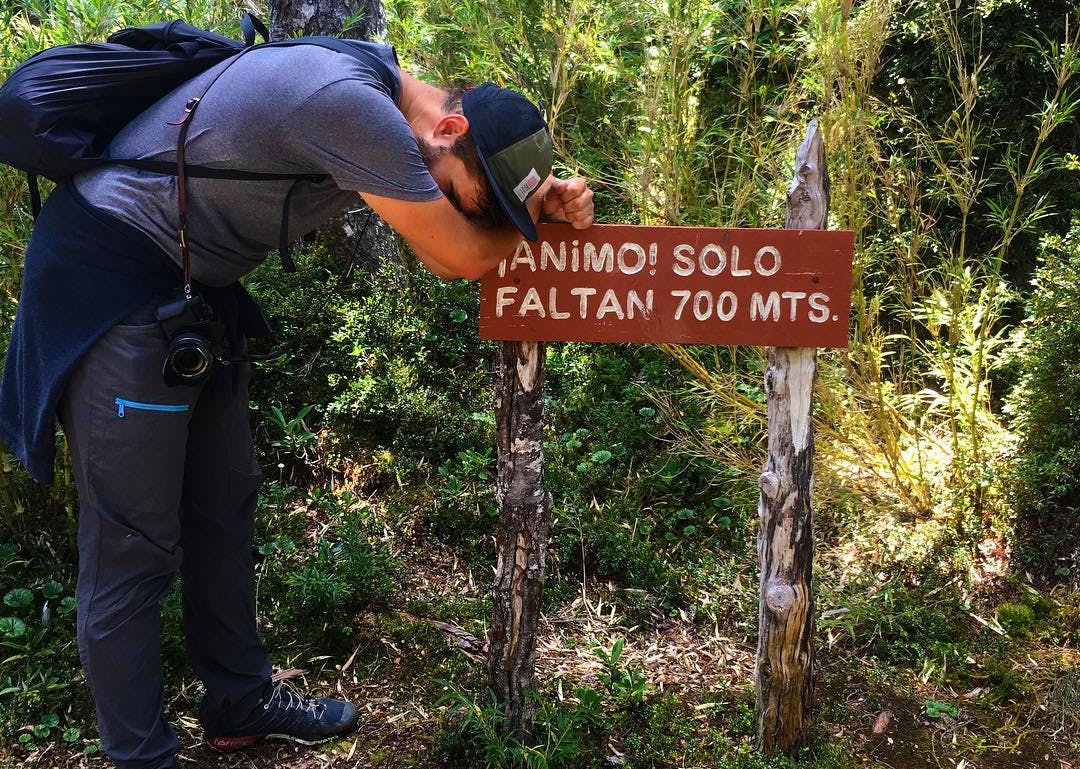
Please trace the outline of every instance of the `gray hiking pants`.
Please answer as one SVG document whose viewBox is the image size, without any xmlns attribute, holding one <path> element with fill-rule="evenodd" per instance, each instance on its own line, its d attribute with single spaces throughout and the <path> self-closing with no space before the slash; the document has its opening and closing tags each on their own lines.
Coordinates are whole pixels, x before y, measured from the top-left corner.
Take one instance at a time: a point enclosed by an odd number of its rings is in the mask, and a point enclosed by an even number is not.
<svg viewBox="0 0 1080 769">
<path fill-rule="evenodd" d="M 139 310 L 100 339 L 75 369 L 61 401 L 60 417 L 69 445 L 80 502 L 78 545 L 77 632 L 82 665 L 96 704 L 98 726 L 103 749 L 120 769 L 158 769 L 171 766 L 179 741 L 164 719 L 160 639 L 160 603 L 178 571 L 182 582 L 183 625 L 189 662 L 207 688 L 202 708 L 241 716 L 254 710 L 269 681 L 271 666 L 256 627 L 253 541 L 256 498 L 262 475 L 253 450 L 247 404 L 247 365 L 216 368 L 208 381 L 199 386 L 166 386 L 161 371 L 167 344 L 149 306 Z"/>
</svg>

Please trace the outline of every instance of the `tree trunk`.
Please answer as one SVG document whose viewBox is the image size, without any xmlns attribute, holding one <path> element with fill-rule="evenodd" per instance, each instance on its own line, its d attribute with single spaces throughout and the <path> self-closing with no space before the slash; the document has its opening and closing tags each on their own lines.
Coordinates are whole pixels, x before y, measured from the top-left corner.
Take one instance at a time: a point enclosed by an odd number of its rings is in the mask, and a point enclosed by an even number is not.
<svg viewBox="0 0 1080 769">
<path fill-rule="evenodd" d="M 813 675 L 813 604 L 812 583 L 813 537 L 811 493 L 813 477 L 812 392 L 816 369 L 816 350 L 812 348 L 769 348 L 765 382 L 768 404 L 768 457 L 760 482 L 758 549 L 760 569 L 759 635 L 755 681 L 759 749 L 768 754 L 792 754 L 810 743 Z M 827 226 L 828 182 L 823 142 L 815 119 L 797 153 L 794 178 L 788 190 L 787 229 L 822 229 Z"/>
<path fill-rule="evenodd" d="M 497 422 L 498 465 L 497 500 L 500 511 L 497 534 L 497 569 L 492 594 L 494 611 L 489 632 L 489 682 L 504 710 L 503 730 L 526 740 L 532 735 L 535 712 L 533 693 L 537 635 L 547 540 L 551 522 L 551 498 L 544 487 L 543 428 L 544 401 L 543 390 L 545 344 L 541 342 L 500 342 L 494 397 Z"/>
<path fill-rule="evenodd" d="M 355 39 L 371 39 L 385 36 L 386 20 L 381 0 L 269 0 L 270 21 L 269 26 L 271 40 L 279 40 L 297 36 L 324 35 Z M 320 229 L 319 240 L 341 256 L 357 257 L 359 264 L 371 272 L 386 262 L 395 263 L 399 260 L 397 235 L 357 196 L 355 207 L 336 217 Z"/>
<path fill-rule="evenodd" d="M 386 31 L 386 22 L 381 0 L 269 0 L 271 39 L 276 40 L 298 36 L 324 35 L 365 40 L 383 36 Z"/>
</svg>

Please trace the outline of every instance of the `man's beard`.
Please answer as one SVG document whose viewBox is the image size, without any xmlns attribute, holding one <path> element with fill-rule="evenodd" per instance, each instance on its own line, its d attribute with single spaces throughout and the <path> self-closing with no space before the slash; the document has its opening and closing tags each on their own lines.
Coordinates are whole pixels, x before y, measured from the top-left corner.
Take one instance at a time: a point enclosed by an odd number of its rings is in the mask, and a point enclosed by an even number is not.
<svg viewBox="0 0 1080 769">
<path fill-rule="evenodd" d="M 450 148 L 443 146 L 437 147 L 427 142 L 423 138 L 417 137 L 416 141 L 423 161 L 429 172 L 432 168 L 436 160 L 450 152 Z"/>
</svg>

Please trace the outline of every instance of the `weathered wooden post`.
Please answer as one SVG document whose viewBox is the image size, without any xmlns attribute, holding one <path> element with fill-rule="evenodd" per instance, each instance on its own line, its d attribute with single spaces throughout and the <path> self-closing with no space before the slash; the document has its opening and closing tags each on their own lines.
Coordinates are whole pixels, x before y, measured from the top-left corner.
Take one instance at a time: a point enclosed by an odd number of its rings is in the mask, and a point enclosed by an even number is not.
<svg viewBox="0 0 1080 769">
<path fill-rule="evenodd" d="M 497 424 L 498 470 L 496 493 L 500 512 L 497 535 L 497 571 L 492 591 L 493 615 L 488 638 L 490 684 L 504 710 L 504 730 L 526 740 L 532 735 L 535 712 L 533 693 L 537 630 L 540 613 L 540 599 L 545 571 L 545 555 L 551 521 L 551 498 L 544 485 L 543 430 L 543 388 L 545 343 L 504 341 L 499 346 L 494 395 Z"/>
<path fill-rule="evenodd" d="M 758 547 L 760 568 L 759 634 L 756 669 L 756 704 L 759 746 L 764 753 L 791 753 L 809 744 L 812 724 L 813 644 L 813 602 L 812 585 L 813 531 L 812 520 L 813 440 L 811 422 L 813 384 L 816 372 L 816 348 L 769 347 L 765 379 L 768 407 L 768 456 L 760 483 Z M 826 229 L 828 204 L 828 180 L 823 143 L 817 121 L 813 119 L 797 152 L 794 177 L 788 189 L 786 229 Z"/>
</svg>

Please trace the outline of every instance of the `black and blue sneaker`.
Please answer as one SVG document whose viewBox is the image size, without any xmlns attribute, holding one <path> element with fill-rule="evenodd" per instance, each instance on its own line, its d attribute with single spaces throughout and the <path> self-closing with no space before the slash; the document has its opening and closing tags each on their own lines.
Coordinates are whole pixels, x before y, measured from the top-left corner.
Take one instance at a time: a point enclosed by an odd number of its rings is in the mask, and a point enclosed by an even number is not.
<svg viewBox="0 0 1080 769">
<path fill-rule="evenodd" d="M 286 740 L 307 745 L 314 745 L 354 731 L 359 719 L 358 710 L 348 702 L 326 698 L 303 698 L 279 682 L 274 685 L 271 693 L 246 721 L 237 727 L 221 729 L 204 721 L 205 739 L 210 746 L 222 752 L 233 752 L 267 739 Z"/>
</svg>

